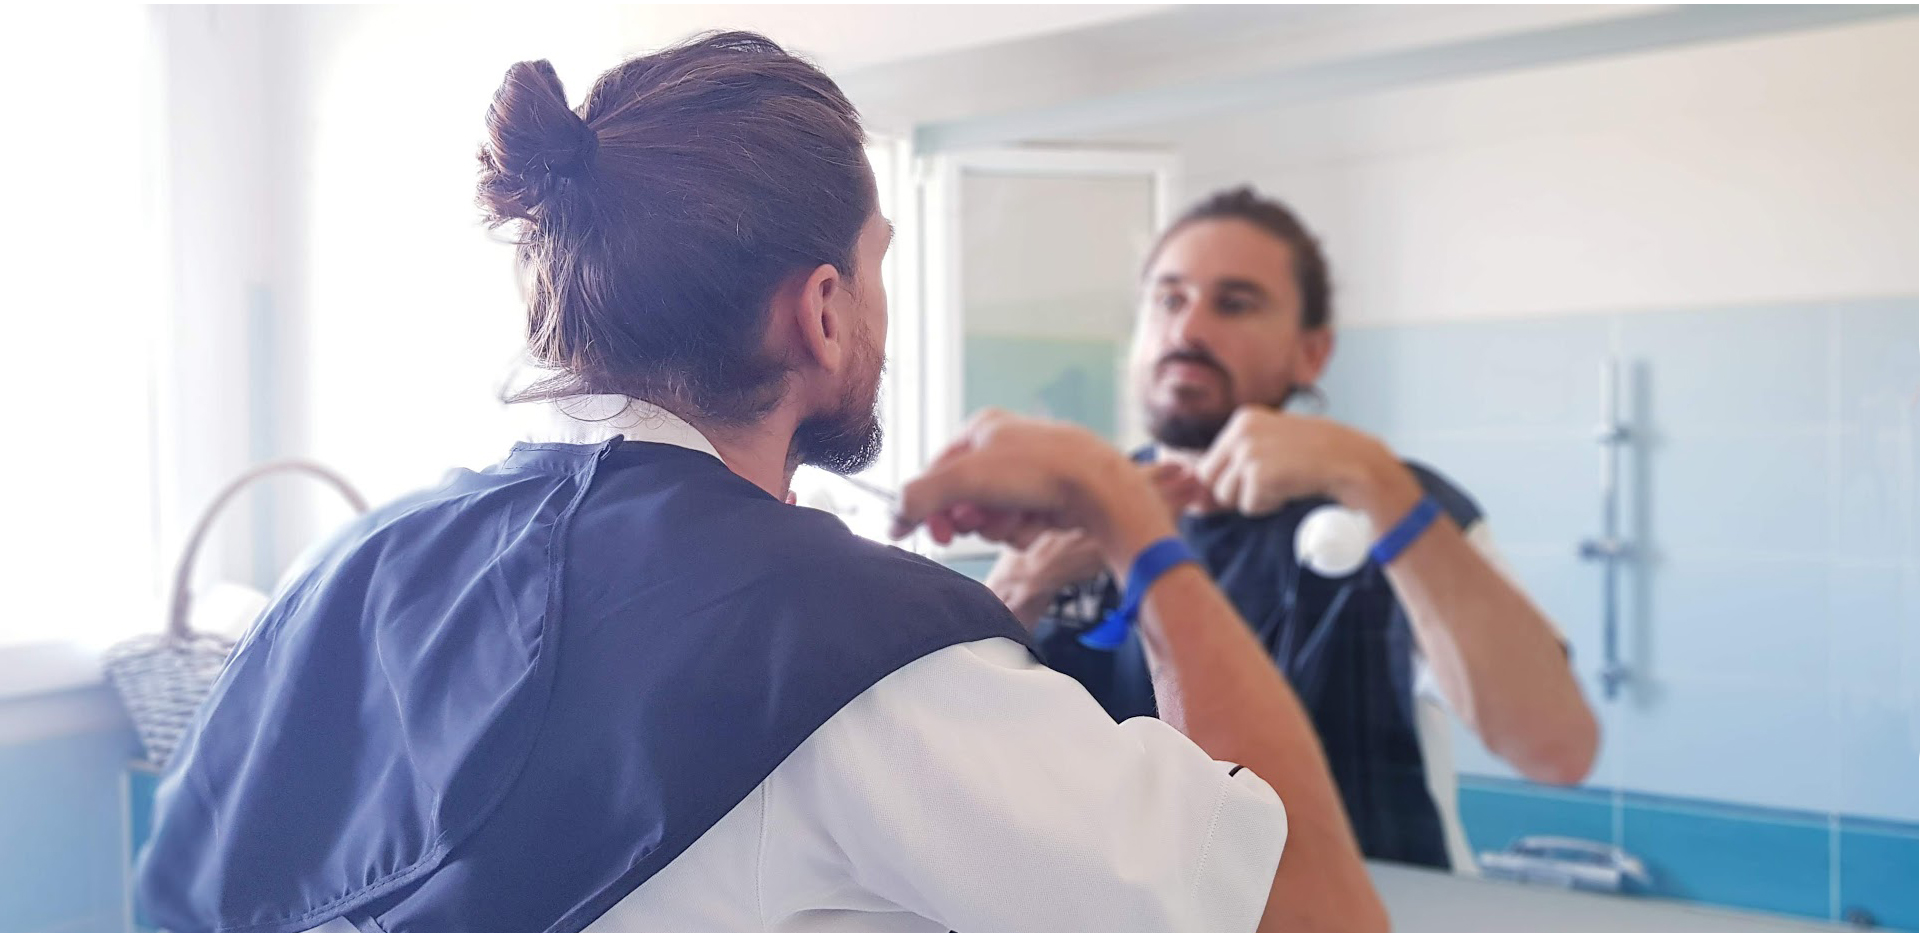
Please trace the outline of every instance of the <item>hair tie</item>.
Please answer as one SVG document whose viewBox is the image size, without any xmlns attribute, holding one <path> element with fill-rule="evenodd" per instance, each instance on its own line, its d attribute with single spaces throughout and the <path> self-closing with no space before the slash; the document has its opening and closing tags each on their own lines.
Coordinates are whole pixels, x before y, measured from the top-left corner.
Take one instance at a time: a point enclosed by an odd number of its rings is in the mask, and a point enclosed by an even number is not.
<svg viewBox="0 0 1920 933">
<path fill-rule="evenodd" d="M 591 167 L 598 149 L 598 134 L 584 119 L 576 118 L 577 128 L 577 139 L 573 149 L 547 162 L 545 168 L 549 174 L 561 177 L 575 178 L 583 174 Z"/>
<path fill-rule="evenodd" d="M 1317 384 L 1310 383 L 1291 385 L 1281 406 L 1285 410 L 1304 399 L 1309 414 L 1319 416 L 1325 414 L 1330 404 L 1325 393 Z"/>
</svg>

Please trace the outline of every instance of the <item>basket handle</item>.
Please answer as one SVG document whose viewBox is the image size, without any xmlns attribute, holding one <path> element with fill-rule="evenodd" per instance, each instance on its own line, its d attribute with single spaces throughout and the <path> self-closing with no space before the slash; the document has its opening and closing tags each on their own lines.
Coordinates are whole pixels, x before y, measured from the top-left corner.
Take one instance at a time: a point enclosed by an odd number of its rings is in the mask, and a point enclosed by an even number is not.
<svg viewBox="0 0 1920 933">
<path fill-rule="evenodd" d="M 189 640 L 193 634 L 187 622 L 191 602 L 190 583 L 197 556 L 214 522 L 229 503 L 245 488 L 263 477 L 284 472 L 302 473 L 320 480 L 338 492 L 359 515 L 369 511 L 365 499 L 338 473 L 311 461 L 288 459 L 261 464 L 240 475 L 224 486 L 199 516 L 177 562 L 172 586 L 167 634 L 172 641 Z"/>
</svg>

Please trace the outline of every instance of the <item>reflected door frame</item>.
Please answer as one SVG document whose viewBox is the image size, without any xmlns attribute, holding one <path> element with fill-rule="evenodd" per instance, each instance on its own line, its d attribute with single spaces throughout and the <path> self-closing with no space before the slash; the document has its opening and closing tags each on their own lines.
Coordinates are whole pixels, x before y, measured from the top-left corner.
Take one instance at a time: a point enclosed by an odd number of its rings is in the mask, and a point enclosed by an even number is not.
<svg viewBox="0 0 1920 933">
<path fill-rule="evenodd" d="M 920 365 L 917 383 L 918 405 L 901 407 L 921 414 L 918 425 L 900 425 L 903 455 L 916 458 L 912 473 L 930 463 L 964 424 L 965 337 L 962 181 L 966 175 L 992 175 L 1082 177 L 1135 177 L 1147 180 L 1151 190 L 1151 229 L 1161 231 L 1172 217 L 1178 172 L 1178 157 L 1166 150 L 1020 147 L 957 151 L 919 157 L 914 163 L 918 190 L 917 276 L 922 314 L 901 316 L 917 333 L 903 336 L 901 347 L 918 347 L 911 359 Z M 1145 429 L 1138 407 L 1128 395 L 1122 378 L 1117 412 L 1123 444 L 1144 443 Z M 953 559 L 988 556 L 994 549 L 973 540 L 937 552 L 939 556 Z M 909 355 L 897 357 L 908 364 Z"/>
</svg>

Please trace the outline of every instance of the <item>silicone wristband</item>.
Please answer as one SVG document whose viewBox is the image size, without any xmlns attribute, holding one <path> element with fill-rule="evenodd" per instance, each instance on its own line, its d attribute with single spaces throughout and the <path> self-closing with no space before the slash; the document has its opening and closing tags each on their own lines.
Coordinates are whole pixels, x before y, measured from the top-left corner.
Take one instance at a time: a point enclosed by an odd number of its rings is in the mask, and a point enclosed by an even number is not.
<svg viewBox="0 0 1920 933">
<path fill-rule="evenodd" d="M 1423 534 L 1438 518 L 1441 511 L 1437 502 L 1430 496 L 1424 496 L 1407 515 L 1372 546 L 1370 553 L 1374 562 L 1384 568 L 1397 558 Z"/>
<path fill-rule="evenodd" d="M 1142 550 L 1132 563 L 1122 604 L 1108 613 L 1098 625 L 1082 634 L 1078 640 L 1085 647 L 1103 651 L 1113 651 L 1124 642 L 1148 591 L 1167 571 L 1183 563 L 1200 563 L 1197 557 L 1179 536 L 1171 536 L 1159 540 Z"/>
</svg>

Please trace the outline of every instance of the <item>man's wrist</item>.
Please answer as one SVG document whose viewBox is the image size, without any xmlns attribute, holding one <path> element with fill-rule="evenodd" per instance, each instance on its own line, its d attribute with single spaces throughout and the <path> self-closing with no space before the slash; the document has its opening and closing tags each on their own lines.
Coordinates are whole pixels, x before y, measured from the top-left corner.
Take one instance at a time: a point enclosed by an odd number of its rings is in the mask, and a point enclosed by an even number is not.
<svg viewBox="0 0 1920 933">
<path fill-rule="evenodd" d="M 1333 483 L 1329 493 L 1342 504 L 1364 513 L 1376 528 L 1388 528 L 1398 523 L 1421 499 L 1424 491 L 1411 471 L 1384 445 L 1373 441 L 1365 454 L 1350 461 Z"/>
<path fill-rule="evenodd" d="M 1176 529 L 1157 493 L 1137 472 L 1128 471 L 1103 484 L 1095 494 L 1101 518 L 1093 536 L 1103 558 L 1117 579 L 1124 580 L 1134 559 L 1148 546 L 1157 541 L 1176 534 Z"/>
</svg>

